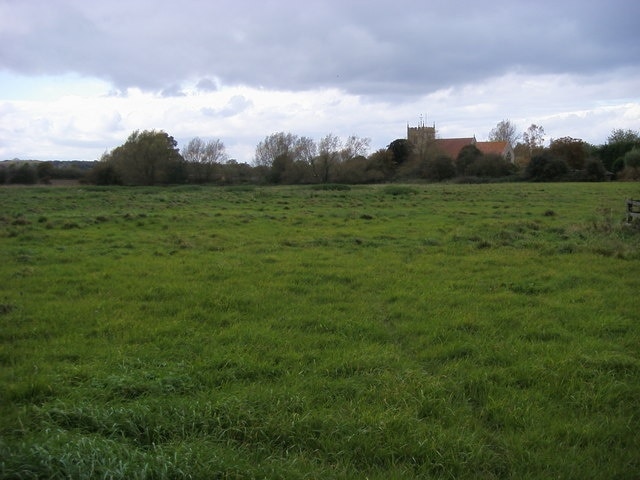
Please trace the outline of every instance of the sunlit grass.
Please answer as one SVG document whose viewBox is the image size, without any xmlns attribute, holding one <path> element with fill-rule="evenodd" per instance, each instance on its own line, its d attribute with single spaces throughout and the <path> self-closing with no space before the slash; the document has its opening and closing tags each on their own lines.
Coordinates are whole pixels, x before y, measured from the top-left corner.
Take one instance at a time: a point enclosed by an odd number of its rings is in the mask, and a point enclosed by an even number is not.
<svg viewBox="0 0 640 480">
<path fill-rule="evenodd" d="M 255 188 L 33 188 L 0 190 L 0 279 L 0 477 L 9 478 L 521 478 L 633 478 L 639 470 L 640 329 L 637 293 L 640 282 L 640 231 L 624 225 L 624 199 L 639 196 L 636 184 L 540 184 Z"/>
</svg>

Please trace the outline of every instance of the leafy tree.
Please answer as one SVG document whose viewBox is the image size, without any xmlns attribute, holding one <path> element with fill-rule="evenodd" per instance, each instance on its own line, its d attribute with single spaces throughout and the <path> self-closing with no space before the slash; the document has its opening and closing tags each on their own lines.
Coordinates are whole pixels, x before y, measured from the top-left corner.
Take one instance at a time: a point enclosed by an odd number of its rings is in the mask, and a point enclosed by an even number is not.
<svg viewBox="0 0 640 480">
<path fill-rule="evenodd" d="M 45 183 L 49 183 L 53 175 L 54 168 L 52 162 L 39 162 L 36 166 L 37 177 L 41 182 Z"/>
<path fill-rule="evenodd" d="M 552 140 L 549 149 L 550 152 L 554 157 L 561 158 L 566 162 L 569 167 L 578 170 L 583 169 L 587 156 L 587 144 L 581 140 L 570 137 L 563 137 L 555 140 Z"/>
<path fill-rule="evenodd" d="M 426 179 L 436 181 L 441 181 L 453 178 L 456 174 L 456 169 L 451 158 L 445 155 L 437 155 L 433 158 L 427 159 L 422 163 L 421 176 Z"/>
<path fill-rule="evenodd" d="M 526 176 L 530 179 L 536 181 L 546 181 L 555 180 L 566 174 L 568 171 L 568 166 L 564 160 L 553 157 L 548 151 L 534 156 L 531 160 L 526 169 Z"/>
<path fill-rule="evenodd" d="M 480 177 L 486 177 L 495 178 L 507 176 L 513 173 L 515 166 L 509 161 L 500 155 L 496 154 L 486 154 L 488 155 L 483 155 L 467 167 L 465 174 Z"/>
<path fill-rule="evenodd" d="M 37 183 L 38 179 L 37 172 L 36 168 L 32 166 L 29 162 L 23 161 L 16 165 L 12 165 L 9 170 L 9 176 L 8 174 L 9 183 L 16 184 L 33 184 Z"/>
<path fill-rule="evenodd" d="M 623 158 L 625 167 L 636 168 L 640 168 L 640 148 L 634 148 L 625 154 Z"/>
<path fill-rule="evenodd" d="M 396 139 L 387 146 L 388 150 L 392 153 L 394 161 L 396 165 L 400 165 L 404 163 L 408 160 L 413 150 L 413 146 L 412 143 L 405 139 Z"/>
<path fill-rule="evenodd" d="M 373 170 L 368 167 L 370 167 L 369 160 L 363 156 L 356 156 L 337 165 L 333 177 L 333 181 L 345 184 L 360 184 L 378 180 L 374 177 L 372 177 Z"/>
<path fill-rule="evenodd" d="M 366 170 L 366 182 L 380 182 L 391 179 L 395 166 L 394 158 L 392 152 L 388 149 L 379 149 L 368 156 Z"/>
<path fill-rule="evenodd" d="M 584 166 L 585 174 L 585 181 L 597 182 L 605 180 L 606 176 L 606 170 L 604 166 L 600 160 L 596 158 L 591 158 L 586 161 Z"/>
<path fill-rule="evenodd" d="M 116 168 L 115 164 L 111 161 L 109 156 L 106 153 L 102 158 L 88 173 L 86 178 L 86 182 L 98 185 L 122 185 L 123 183 L 122 179 Z"/>
<path fill-rule="evenodd" d="M 516 127 L 510 120 L 506 119 L 499 122 L 496 126 L 489 134 L 489 141 L 506 141 L 510 146 L 515 146 L 517 141 L 521 136 L 517 131 Z"/>
<path fill-rule="evenodd" d="M 616 143 L 621 143 L 636 144 L 640 143 L 640 133 L 636 131 L 629 129 L 626 130 L 622 129 L 614 129 L 607 139 L 607 143 L 611 144 Z"/>
<path fill-rule="evenodd" d="M 113 167 L 113 171 L 106 169 L 102 172 L 103 178 L 112 177 L 127 185 L 151 185 L 184 182 L 186 174 L 183 159 L 178 150 L 176 140 L 163 131 L 134 131 L 124 144 L 105 154 L 100 163 L 105 163 Z"/>
<path fill-rule="evenodd" d="M 600 158 L 606 169 L 616 173 L 624 168 L 624 162 L 623 158 L 625 154 L 634 148 L 640 148 L 640 133 L 632 130 L 614 129 L 608 138 L 607 143 L 601 146 L 597 150 L 597 156 Z"/>
<path fill-rule="evenodd" d="M 225 163 L 220 165 L 221 174 L 220 175 L 220 182 L 224 184 L 241 184 L 258 183 L 263 176 L 259 171 L 259 167 L 253 167 L 247 163 L 238 163 L 235 159 L 230 159 Z"/>
<path fill-rule="evenodd" d="M 474 145 L 467 145 L 461 149 L 456 159 L 455 164 L 456 170 L 459 175 L 463 175 L 467 174 L 467 168 L 475 162 L 482 157 L 482 152 Z"/>
</svg>

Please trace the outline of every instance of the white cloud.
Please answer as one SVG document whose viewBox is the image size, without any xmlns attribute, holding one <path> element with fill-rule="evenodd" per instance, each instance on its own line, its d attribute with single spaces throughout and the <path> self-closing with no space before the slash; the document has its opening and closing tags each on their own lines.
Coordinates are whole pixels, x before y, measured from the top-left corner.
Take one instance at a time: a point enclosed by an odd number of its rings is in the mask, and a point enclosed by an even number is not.
<svg viewBox="0 0 640 480">
<path fill-rule="evenodd" d="M 435 123 L 441 136 L 475 136 L 481 141 L 501 119 L 510 119 L 523 131 L 532 123 L 543 125 L 549 137 L 574 136 L 596 144 L 603 143 L 613 128 L 637 129 L 640 124 L 640 101 L 627 101 L 633 93 L 632 82 L 613 75 L 588 84 L 578 77 L 549 75 L 533 77 L 511 74 L 467 86 L 446 88 L 408 101 L 381 101 L 346 93 L 337 89 L 322 89 L 294 92 L 245 87 L 222 87 L 213 91 L 202 91 L 188 86 L 183 89 L 186 95 L 167 97 L 133 88 L 118 96 L 108 96 L 106 89 L 99 95 L 71 95 L 34 100 L 13 100 L 0 103 L 0 138 L 8 139 L 0 147 L 0 158 L 82 159 L 91 160 L 99 158 L 102 153 L 123 143 L 133 130 L 162 129 L 172 135 L 183 145 L 193 137 L 220 138 L 225 144 L 230 155 L 240 161 L 251 161 L 258 142 L 271 133 L 285 131 L 318 139 L 328 133 L 344 137 L 354 134 L 372 139 L 372 149 L 383 148 L 395 139 L 404 137 L 407 122 L 416 124 L 420 115 L 426 115 L 426 123 Z M 615 99 L 606 99 L 606 92 L 615 92 Z"/>
</svg>

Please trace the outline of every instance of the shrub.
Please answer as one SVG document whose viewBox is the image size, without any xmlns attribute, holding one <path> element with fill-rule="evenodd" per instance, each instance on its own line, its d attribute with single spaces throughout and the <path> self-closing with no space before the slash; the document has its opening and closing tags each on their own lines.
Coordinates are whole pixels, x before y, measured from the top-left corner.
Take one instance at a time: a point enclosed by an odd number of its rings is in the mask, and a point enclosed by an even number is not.
<svg viewBox="0 0 640 480">
<path fill-rule="evenodd" d="M 422 177 L 429 180 L 440 181 L 449 179 L 454 177 L 456 173 L 456 169 L 451 159 L 446 156 L 438 156 L 435 158 L 424 162 L 421 174 Z"/>
<path fill-rule="evenodd" d="M 640 168 L 640 148 L 636 147 L 626 153 L 623 158 L 625 167 L 636 168 Z"/>
<path fill-rule="evenodd" d="M 510 175 L 514 172 L 515 166 L 500 155 L 489 154 L 478 158 L 475 162 L 467 166 L 466 173 L 468 175 L 482 177 L 502 177 Z"/>
<path fill-rule="evenodd" d="M 636 181 L 640 180 L 640 168 L 632 167 L 625 167 L 622 171 L 618 173 L 617 178 L 620 180 L 632 181 Z"/>
<path fill-rule="evenodd" d="M 606 171 L 604 166 L 600 160 L 595 158 L 591 158 L 586 161 L 585 166 L 585 181 L 601 181 L 605 180 L 606 176 Z"/>
<path fill-rule="evenodd" d="M 18 166 L 10 170 L 9 175 L 9 183 L 18 184 L 33 184 L 37 183 L 38 178 L 36 169 L 28 163 L 24 162 Z"/>
<path fill-rule="evenodd" d="M 554 157 L 547 152 L 534 156 L 527 167 L 525 173 L 527 178 L 534 181 L 547 181 L 559 179 L 559 178 L 568 173 L 568 167 L 565 161 Z"/>
<path fill-rule="evenodd" d="M 456 159 L 455 164 L 458 175 L 464 175 L 468 174 L 468 168 L 482 157 L 481 151 L 474 145 L 467 145 L 461 149 Z"/>
<path fill-rule="evenodd" d="M 122 185 L 122 179 L 115 166 L 109 162 L 100 161 L 95 165 L 87 175 L 87 182 L 99 185 Z"/>
</svg>

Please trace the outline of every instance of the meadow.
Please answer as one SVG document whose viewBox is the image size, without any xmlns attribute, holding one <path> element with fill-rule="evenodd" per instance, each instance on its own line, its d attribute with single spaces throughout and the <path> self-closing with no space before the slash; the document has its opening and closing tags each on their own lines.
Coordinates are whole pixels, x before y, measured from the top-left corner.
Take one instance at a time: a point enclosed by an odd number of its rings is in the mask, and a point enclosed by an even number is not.
<svg viewBox="0 0 640 480">
<path fill-rule="evenodd" d="M 165 188 L 67 187 L 0 188 L 0 478 L 245 479 L 257 478 L 482 479 L 515 478 L 638 479 L 640 471 L 640 228 L 624 226 L 625 198 L 640 198 L 638 183 L 560 184 L 512 184 L 253 187 L 169 187 Z"/>
</svg>

